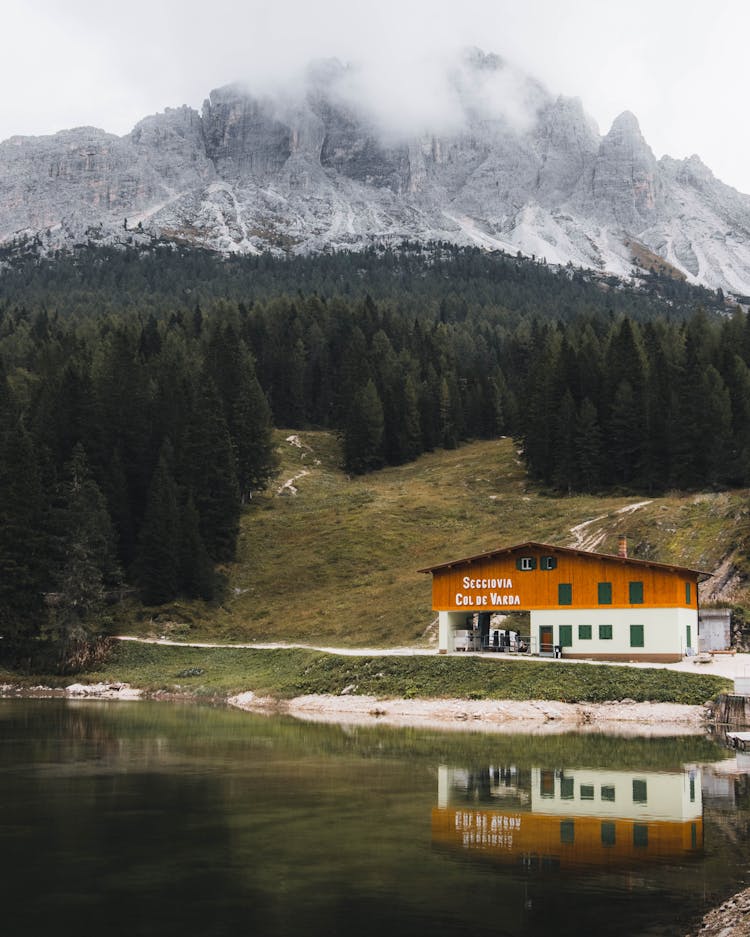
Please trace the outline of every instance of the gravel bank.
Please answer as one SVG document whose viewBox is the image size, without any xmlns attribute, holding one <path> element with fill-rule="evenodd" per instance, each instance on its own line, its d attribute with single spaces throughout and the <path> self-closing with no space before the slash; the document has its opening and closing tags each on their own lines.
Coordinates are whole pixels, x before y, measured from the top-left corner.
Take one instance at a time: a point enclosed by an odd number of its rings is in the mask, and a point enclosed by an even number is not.
<svg viewBox="0 0 750 937">
<path fill-rule="evenodd" d="M 339 696 L 311 695 L 281 701 L 248 692 L 229 698 L 229 704 L 249 711 L 282 713 L 310 721 L 366 725 L 373 724 L 512 733 L 564 733 L 572 730 L 647 736 L 695 734 L 705 731 L 706 713 L 703 707 L 664 703 L 641 703 L 622 701 L 598 704 L 574 704 L 537 700 L 517 701 L 513 700 L 417 699 L 381 699 L 369 696 L 343 695 Z"/>
</svg>

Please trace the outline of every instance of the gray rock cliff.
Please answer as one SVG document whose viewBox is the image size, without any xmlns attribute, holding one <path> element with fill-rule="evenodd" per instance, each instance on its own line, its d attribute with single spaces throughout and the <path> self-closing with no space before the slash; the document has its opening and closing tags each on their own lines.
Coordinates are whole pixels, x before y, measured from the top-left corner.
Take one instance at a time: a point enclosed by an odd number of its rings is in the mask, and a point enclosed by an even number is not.
<svg viewBox="0 0 750 937">
<path fill-rule="evenodd" d="M 352 68 L 331 60 L 309 68 L 305 86 L 292 93 L 261 96 L 238 84 L 212 91 L 200 112 L 184 106 L 145 118 L 122 138 L 91 128 L 77 128 L 46 137 L 14 137 L 0 143 L 0 243 L 36 235 L 50 248 L 89 239 L 118 239 L 125 226 L 139 238 L 174 238 L 226 252 L 301 251 L 361 247 L 376 241 L 439 239 L 535 255 L 560 264 L 573 263 L 630 277 L 641 267 L 663 262 L 692 281 L 744 295 L 750 294 L 750 198 L 719 182 L 698 158 L 656 160 L 632 114 L 622 113 L 603 137 L 578 100 L 552 96 L 542 85 L 492 55 L 470 49 L 448 74 L 446 85 L 452 111 L 461 121 L 407 132 L 386 127 L 351 91 Z"/>
</svg>

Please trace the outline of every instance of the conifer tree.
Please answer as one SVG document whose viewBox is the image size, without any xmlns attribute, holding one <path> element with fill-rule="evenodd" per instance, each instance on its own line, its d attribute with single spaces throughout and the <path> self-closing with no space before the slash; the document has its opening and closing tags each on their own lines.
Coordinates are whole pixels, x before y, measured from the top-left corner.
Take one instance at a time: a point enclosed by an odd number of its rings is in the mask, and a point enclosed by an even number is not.
<svg viewBox="0 0 750 937">
<path fill-rule="evenodd" d="M 567 388 L 562 399 L 558 413 L 556 431 L 554 443 L 555 457 L 552 481 L 555 487 L 570 494 L 576 486 L 577 480 L 576 425 L 576 407 L 571 393 Z"/>
<path fill-rule="evenodd" d="M 235 457 L 221 403 L 213 381 L 206 373 L 199 378 L 193 402 L 192 419 L 188 430 L 181 475 L 188 492 L 192 497 L 200 518 L 200 532 L 208 553 L 214 562 L 227 562 L 234 558 L 239 530 L 240 497 L 237 479 Z"/>
<path fill-rule="evenodd" d="M 731 482 L 742 486 L 750 485 L 750 369 L 739 354 L 735 354 L 730 363 L 727 376 L 727 381 L 731 402 L 732 424 L 729 467 Z"/>
<path fill-rule="evenodd" d="M 701 485 L 715 486 L 726 482 L 728 465 L 727 454 L 731 450 L 730 439 L 732 420 L 730 396 L 722 377 L 713 365 L 709 365 L 699 379 L 700 391 L 702 402 L 701 410 L 695 417 L 697 450 L 695 454 L 697 469 Z"/>
<path fill-rule="evenodd" d="M 190 495 L 180 515 L 179 542 L 179 591 L 188 597 L 199 598 L 209 601 L 215 597 L 217 578 L 211 560 L 200 533 L 200 519 L 192 497 Z"/>
<path fill-rule="evenodd" d="M 446 449 L 454 449 L 458 445 L 459 437 L 459 430 L 456 417 L 460 407 L 460 402 L 456 400 L 457 392 L 454 383 L 449 381 L 444 375 L 440 382 L 439 391 L 440 445 Z"/>
<path fill-rule="evenodd" d="M 346 470 L 355 474 L 361 474 L 381 467 L 384 463 L 383 450 L 384 421 L 382 405 L 374 383 L 370 378 L 360 390 L 356 392 L 352 401 L 344 435 L 343 445 Z"/>
<path fill-rule="evenodd" d="M 422 439 L 417 392 L 411 375 L 407 374 L 401 386 L 399 416 L 397 427 L 397 461 L 402 462 L 408 462 L 414 460 L 422 450 Z"/>
<path fill-rule="evenodd" d="M 577 417 L 575 435 L 575 442 L 577 458 L 577 475 L 578 487 L 582 490 L 588 492 L 594 492 L 599 489 L 602 469 L 602 444 L 597 412 L 591 400 L 587 397 L 582 401 Z"/>
<path fill-rule="evenodd" d="M 551 483 L 554 468 L 554 452 L 555 422 L 561 396 L 561 389 L 558 377 L 560 361 L 560 338 L 556 331 L 550 329 L 542 341 L 541 349 L 530 371 L 523 418 L 524 449 L 527 466 L 532 477 Z"/>
<path fill-rule="evenodd" d="M 126 502 L 134 532 L 138 529 L 145 510 L 149 485 L 159 446 L 154 447 L 150 393 L 154 386 L 144 365 L 139 359 L 137 348 L 139 335 L 133 331 L 132 323 L 122 323 L 99 342 L 92 362 L 93 390 L 95 401 L 96 426 L 88 453 L 93 471 L 113 508 Z M 121 479 L 125 490 L 116 490 L 110 476 L 112 453 L 119 452 Z M 135 551 L 135 541 L 123 537 L 121 548 L 126 565 L 131 564 Z"/>
<path fill-rule="evenodd" d="M 170 601 L 177 595 L 179 586 L 179 556 L 181 533 L 177 490 L 172 467 L 173 456 L 170 441 L 166 440 L 164 444 L 151 482 L 145 516 L 138 537 L 138 552 L 136 562 L 136 575 L 142 598 L 146 604 L 157 605 Z"/>
<path fill-rule="evenodd" d="M 269 405 L 257 379 L 254 361 L 233 327 L 227 324 L 216 328 L 207 349 L 206 368 L 220 396 L 228 429 L 236 457 L 237 479 L 243 504 L 251 497 L 253 492 L 263 488 L 275 470 L 275 461 L 272 442 L 272 423 Z"/>
<path fill-rule="evenodd" d="M 419 389 L 420 422 L 422 431 L 423 446 L 426 451 L 431 451 L 440 445 L 440 413 L 439 409 L 440 389 L 440 380 L 434 367 L 430 362 L 426 370 L 425 376 Z"/>
<path fill-rule="evenodd" d="M 85 451 L 81 444 L 77 444 L 65 469 L 64 478 L 58 489 L 56 502 L 53 512 L 53 522 L 56 535 L 57 555 L 55 570 L 56 601 L 53 607 L 54 615 L 53 632 L 62 643 L 85 637 L 88 624 L 95 625 L 95 615 L 102 610 L 107 590 L 119 586 L 121 579 L 121 572 L 117 558 L 115 534 L 104 497 L 91 473 Z"/>
<path fill-rule="evenodd" d="M 608 448 L 612 459 L 610 479 L 616 483 L 630 485 L 637 481 L 641 463 L 643 422 L 639 415 L 636 396 L 629 380 L 622 380 L 617 387 L 612 405 L 609 426 Z"/>
<path fill-rule="evenodd" d="M 49 559 L 49 544 L 46 535 L 39 470 L 34 446 L 20 419 L 4 375 L 0 372 L 0 634 L 11 645 L 39 634 L 44 616 L 43 592 L 51 586 L 44 569 Z"/>
<path fill-rule="evenodd" d="M 265 488 L 276 469 L 276 459 L 273 447 L 271 412 L 257 378 L 251 357 L 246 353 L 243 367 L 240 373 L 235 394 L 230 406 L 229 422 L 236 458 L 238 483 L 242 502 L 249 500 L 253 493 Z"/>
</svg>

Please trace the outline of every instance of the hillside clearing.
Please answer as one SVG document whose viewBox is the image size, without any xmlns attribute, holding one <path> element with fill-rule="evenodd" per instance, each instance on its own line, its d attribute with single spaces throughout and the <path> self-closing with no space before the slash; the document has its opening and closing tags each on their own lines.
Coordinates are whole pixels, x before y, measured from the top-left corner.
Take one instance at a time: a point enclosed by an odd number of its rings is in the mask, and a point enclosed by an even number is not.
<svg viewBox="0 0 750 937">
<path fill-rule="evenodd" d="M 225 568 L 229 587 L 220 606 L 188 601 L 145 609 L 131 605 L 117 612 L 112 628 L 122 632 L 189 640 L 205 638 L 223 642 L 297 642 L 351 647 L 419 645 L 430 648 L 434 634 L 429 577 L 415 571 L 427 565 L 527 540 L 616 552 L 618 533 L 627 534 L 632 556 L 715 570 L 723 561 L 729 590 L 715 592 L 710 598 L 743 602 L 747 589 L 734 564 L 736 551 L 741 555 L 750 517 L 747 491 L 668 495 L 647 500 L 629 495 L 551 497 L 530 485 L 511 439 L 470 443 L 458 449 L 428 453 L 413 463 L 354 478 L 342 473 L 339 442 L 330 432 L 277 431 L 278 479 L 244 510 L 236 562 Z"/>
</svg>

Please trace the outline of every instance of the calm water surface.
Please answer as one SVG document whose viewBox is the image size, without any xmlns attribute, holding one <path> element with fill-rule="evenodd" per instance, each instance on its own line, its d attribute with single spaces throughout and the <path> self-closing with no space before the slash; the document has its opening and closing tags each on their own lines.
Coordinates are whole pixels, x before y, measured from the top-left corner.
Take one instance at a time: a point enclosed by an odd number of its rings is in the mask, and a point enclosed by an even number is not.
<svg viewBox="0 0 750 937">
<path fill-rule="evenodd" d="M 745 884 L 750 870 L 750 769 L 711 739 L 628 740 L 595 736 L 529 737 L 307 725 L 219 709 L 161 704 L 3 700 L 0 706 L 0 920 L 5 935 L 206 935 L 486 935 L 680 935 L 697 916 Z"/>
</svg>

